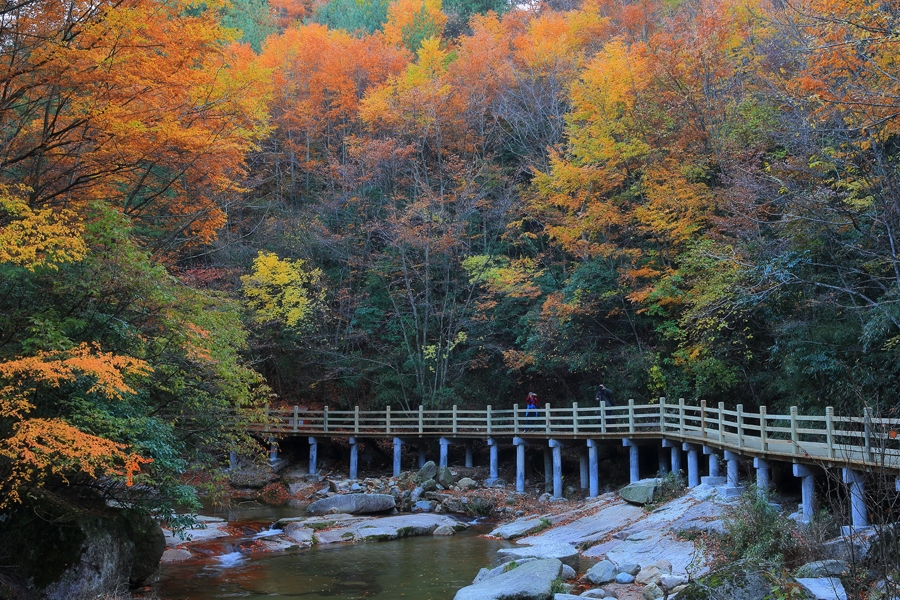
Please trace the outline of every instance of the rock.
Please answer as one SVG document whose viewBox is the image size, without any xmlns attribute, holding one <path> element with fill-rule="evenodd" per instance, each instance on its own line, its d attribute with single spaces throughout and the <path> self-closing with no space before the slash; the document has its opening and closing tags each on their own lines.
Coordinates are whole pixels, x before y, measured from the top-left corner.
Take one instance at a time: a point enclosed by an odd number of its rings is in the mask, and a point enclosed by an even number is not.
<svg viewBox="0 0 900 600">
<path fill-rule="evenodd" d="M 379 541 L 392 540 L 404 537 L 424 535 L 430 535 L 439 527 L 445 525 L 455 529 L 465 528 L 467 526 L 451 518 L 434 514 L 419 513 L 375 518 L 360 518 L 349 521 L 346 525 L 338 526 L 316 533 L 316 539 L 320 545 L 360 541 Z"/>
<path fill-rule="evenodd" d="M 566 593 L 557 593 L 553 596 L 553 600 L 578 600 L 582 597 Z"/>
<path fill-rule="evenodd" d="M 447 525 L 442 525 L 433 530 L 433 535 L 438 536 L 451 536 L 456 534 L 455 530 L 451 527 Z"/>
<path fill-rule="evenodd" d="M 155 574 L 159 568 L 160 560 L 166 548 L 166 540 L 159 523 L 146 514 L 126 514 L 124 518 L 128 528 L 128 535 L 134 546 L 134 550 L 129 579 L 130 586 L 141 586 Z"/>
<path fill-rule="evenodd" d="M 640 505 L 644 505 L 652 502 L 657 488 L 661 484 L 659 479 L 654 478 L 639 481 L 631 484 L 619 490 L 619 496 L 628 502 Z"/>
<path fill-rule="evenodd" d="M 457 478 L 448 467 L 441 467 L 439 470 L 437 481 L 446 488 L 456 484 Z"/>
<path fill-rule="evenodd" d="M 428 479 L 420 483 L 423 492 L 432 492 L 437 490 L 438 486 L 437 482 L 433 479 Z"/>
<path fill-rule="evenodd" d="M 519 537 L 538 531 L 547 527 L 549 523 L 546 519 L 538 518 L 528 518 L 524 519 L 518 519 L 511 523 L 505 524 L 492 530 L 489 534 L 490 536 L 497 537 L 504 539 L 513 539 Z"/>
<path fill-rule="evenodd" d="M 635 579 L 634 575 L 624 572 L 619 572 L 615 578 L 615 582 L 621 584 L 626 584 L 633 583 Z"/>
<path fill-rule="evenodd" d="M 816 561 L 803 565 L 795 572 L 794 576 L 800 578 L 839 577 L 849 572 L 849 566 L 845 561 L 832 559 L 830 560 Z"/>
<path fill-rule="evenodd" d="M 639 574 L 642 568 L 640 564 L 634 563 L 625 563 L 618 565 L 617 570 L 620 573 L 626 573 L 632 576 L 635 576 Z"/>
<path fill-rule="evenodd" d="M 434 510 L 435 504 L 433 501 L 425 500 L 422 500 L 415 502 L 412 508 L 412 512 L 431 512 Z"/>
<path fill-rule="evenodd" d="M 538 502 L 542 503 L 546 503 L 550 502 L 553 496 L 548 492 L 544 492 L 546 493 L 541 494 L 538 499 Z"/>
<path fill-rule="evenodd" d="M 232 473 L 229 477 L 229 482 L 231 486 L 241 488 L 250 488 L 257 489 L 262 488 L 276 480 L 278 476 L 274 471 L 267 466 L 256 466 L 241 469 Z"/>
<path fill-rule="evenodd" d="M 414 503 L 418 502 L 421 498 L 425 491 L 423 487 L 419 486 L 413 489 L 409 496 L 410 502 Z"/>
<path fill-rule="evenodd" d="M 580 598 L 605 598 L 609 597 L 607 592 L 604 590 L 599 588 L 595 588 L 597 589 L 587 590 L 581 594 Z"/>
<path fill-rule="evenodd" d="M 300 523 L 290 523 L 283 528 L 283 535 L 299 545 L 306 546 L 312 545 L 315 532 L 315 530 Z"/>
<path fill-rule="evenodd" d="M 716 600 L 763 600 L 771 597 L 772 584 L 764 572 L 769 569 L 752 564 L 748 561 L 737 561 L 729 564 L 723 568 L 719 569 L 696 581 L 689 583 L 685 589 L 679 593 L 679 598 L 690 598 Z"/>
<path fill-rule="evenodd" d="M 576 578 L 577 574 L 573 568 L 568 565 L 564 564 L 562 569 L 561 578 L 567 581 L 571 580 Z"/>
<path fill-rule="evenodd" d="M 500 575 L 526 563 L 535 561 L 537 559 L 527 558 L 516 561 L 510 561 L 502 564 L 492 569 L 482 568 L 473 583 L 477 583 L 486 579 Z"/>
<path fill-rule="evenodd" d="M 585 573 L 584 578 L 597 585 L 605 584 L 614 581 L 617 573 L 616 567 L 610 560 L 602 560 L 593 566 Z"/>
<path fill-rule="evenodd" d="M 660 580 L 663 575 L 663 572 L 656 566 L 651 565 L 641 569 L 635 578 L 635 582 L 641 585 L 657 584 Z"/>
<path fill-rule="evenodd" d="M 820 577 L 818 578 L 796 578 L 797 582 L 810 593 L 815 600 L 847 600 L 848 596 L 840 580 L 835 577 Z"/>
<path fill-rule="evenodd" d="M 663 592 L 656 584 L 650 584 L 645 586 L 642 592 L 642 596 L 643 600 L 656 600 L 660 598 L 663 598 L 665 594 Z"/>
<path fill-rule="evenodd" d="M 417 483 L 421 483 L 429 479 L 434 479 L 438 472 L 437 465 L 432 461 L 427 461 L 416 474 L 414 479 Z"/>
<path fill-rule="evenodd" d="M 677 587 L 684 584 L 688 582 L 688 578 L 684 576 L 674 575 L 665 575 L 659 579 L 658 584 L 662 587 L 669 590 L 673 590 Z"/>
<path fill-rule="evenodd" d="M 464 491 L 474 489 L 477 487 L 477 482 L 471 478 L 465 477 L 456 482 L 459 489 Z"/>
<path fill-rule="evenodd" d="M 341 513 L 358 514 L 381 512 L 395 508 L 395 498 L 388 494 L 347 494 L 329 497 L 311 503 L 307 508 L 308 514 L 325 514 L 334 509 Z"/>
<path fill-rule="evenodd" d="M 192 559 L 193 555 L 188 550 L 182 549 L 175 549 L 171 548 L 164 551 L 162 555 L 161 562 L 167 563 L 172 562 L 178 562 Z"/>
<path fill-rule="evenodd" d="M 507 548 L 503 548 L 497 551 L 498 562 L 504 562 L 510 560 L 517 560 L 521 558 L 553 559 L 557 559 L 577 570 L 579 566 L 580 558 L 579 554 L 576 548 L 568 544 L 546 544 L 541 545 Z"/>
<path fill-rule="evenodd" d="M 453 600 L 501 600 L 514 598 L 547 600 L 552 597 L 551 586 L 561 573 L 562 563 L 556 559 L 546 559 L 528 562 L 497 576 L 486 579 L 476 584 L 462 588 L 456 594 Z"/>
</svg>

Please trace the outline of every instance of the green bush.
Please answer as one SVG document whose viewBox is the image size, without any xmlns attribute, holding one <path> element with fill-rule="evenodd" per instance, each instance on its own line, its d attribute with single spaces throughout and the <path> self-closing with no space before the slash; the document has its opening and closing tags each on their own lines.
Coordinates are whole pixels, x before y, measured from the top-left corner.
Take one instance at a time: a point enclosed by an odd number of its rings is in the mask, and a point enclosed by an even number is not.
<svg viewBox="0 0 900 600">
<path fill-rule="evenodd" d="M 790 568 L 817 558 L 816 553 L 833 528 L 829 517 L 822 513 L 811 524 L 807 525 L 797 523 L 771 503 L 767 495 L 758 493 L 752 486 L 727 513 L 724 521 L 725 529 L 721 547 L 728 560 L 748 559 L 772 562 Z"/>
</svg>

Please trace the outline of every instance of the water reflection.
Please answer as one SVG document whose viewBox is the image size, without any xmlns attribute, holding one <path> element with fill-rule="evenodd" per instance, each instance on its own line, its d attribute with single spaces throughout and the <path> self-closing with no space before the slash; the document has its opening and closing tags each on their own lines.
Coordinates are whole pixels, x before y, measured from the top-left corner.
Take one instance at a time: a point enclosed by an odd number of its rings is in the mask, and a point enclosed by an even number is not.
<svg viewBox="0 0 900 600">
<path fill-rule="evenodd" d="M 398 600 L 443 600 L 451 598 L 460 587 L 470 584 L 480 567 L 493 564 L 497 549 L 508 546 L 506 542 L 486 539 L 478 535 L 490 531 L 490 524 L 483 524 L 451 537 L 427 536 L 384 542 L 317 547 L 292 553 L 248 556 L 239 552 L 229 566 L 221 562 L 222 556 L 202 564 L 164 565 L 161 580 L 155 589 L 161 598 L 173 600 L 208 600 L 222 598 L 243 598 L 252 600 L 266 598 L 316 598 Z"/>
</svg>

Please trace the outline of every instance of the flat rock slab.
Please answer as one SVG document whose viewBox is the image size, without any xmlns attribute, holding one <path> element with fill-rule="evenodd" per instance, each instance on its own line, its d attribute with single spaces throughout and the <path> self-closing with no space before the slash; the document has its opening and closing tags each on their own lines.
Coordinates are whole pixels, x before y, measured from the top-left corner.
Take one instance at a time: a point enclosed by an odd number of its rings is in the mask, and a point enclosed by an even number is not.
<svg viewBox="0 0 900 600">
<path fill-rule="evenodd" d="M 552 584 L 560 575 L 562 571 L 562 563 L 556 559 L 545 559 L 532 561 L 521 565 L 507 572 L 461 589 L 456 594 L 453 600 L 508 600 L 519 599 L 550 600 L 554 597 L 551 588 Z"/>
<path fill-rule="evenodd" d="M 557 543 L 553 544 L 542 544 L 530 546 L 507 548 L 500 549 L 497 553 L 497 561 L 500 563 L 523 558 L 546 559 L 556 559 L 578 571 L 580 559 L 578 551 L 575 547 L 569 544 Z"/>
<path fill-rule="evenodd" d="M 802 586 L 817 600 L 847 600 L 848 596 L 840 580 L 834 577 L 824 577 L 822 578 L 796 578 L 796 581 Z"/>
<path fill-rule="evenodd" d="M 582 517 L 572 522 L 523 538 L 519 543 L 532 544 L 563 543 L 575 545 L 602 539 L 615 530 L 639 520 L 646 515 L 643 508 L 621 502 L 606 506 L 593 515 Z"/>
<path fill-rule="evenodd" d="M 508 523 L 496 528 L 489 533 L 490 536 L 497 537 L 504 539 L 512 539 L 517 538 L 546 527 L 546 521 L 539 518 L 524 518 Z"/>
<path fill-rule="evenodd" d="M 315 537 L 319 545 L 336 543 L 366 541 L 382 541 L 421 535 L 432 535 L 435 530 L 442 526 L 446 526 L 455 529 L 463 529 L 466 525 L 446 515 L 434 514 L 410 514 L 386 517 L 382 518 L 362 519 L 351 524 L 328 530 L 316 532 Z"/>
<path fill-rule="evenodd" d="M 216 539 L 230 536 L 231 534 L 222 529 L 228 523 L 216 521 L 205 523 L 206 527 L 201 529 L 193 529 L 182 532 L 183 538 L 176 535 L 171 531 L 167 529 L 162 530 L 168 547 L 178 546 L 183 544 L 204 542 Z"/>
<path fill-rule="evenodd" d="M 605 553 L 607 558 L 616 564 L 621 565 L 637 563 L 643 567 L 664 559 L 672 564 L 672 573 L 676 575 L 687 574 L 689 565 L 694 576 L 702 575 L 709 569 L 705 563 L 700 565 L 693 564 L 697 557 L 693 543 L 675 539 L 674 535 L 657 531 L 648 530 L 634 534 Z M 585 552 L 585 556 L 598 556 L 591 552 L 598 548 L 594 547 Z"/>
<path fill-rule="evenodd" d="M 308 514 L 325 514 L 336 509 L 338 513 L 357 514 L 362 514 L 382 512 L 395 508 L 395 501 L 393 496 L 388 494 L 360 494 L 336 495 L 313 502 L 307 508 Z"/>
</svg>

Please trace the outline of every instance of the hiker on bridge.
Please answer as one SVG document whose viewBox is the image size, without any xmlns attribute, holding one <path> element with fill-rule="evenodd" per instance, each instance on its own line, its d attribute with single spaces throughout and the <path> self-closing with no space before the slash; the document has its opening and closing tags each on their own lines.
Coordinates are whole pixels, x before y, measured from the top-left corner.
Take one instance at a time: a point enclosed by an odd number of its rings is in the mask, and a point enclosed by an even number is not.
<svg viewBox="0 0 900 600">
<path fill-rule="evenodd" d="M 537 421 L 538 409 L 537 407 L 538 403 L 538 396 L 533 392 L 529 392 L 526 401 L 526 411 L 525 413 L 527 426 L 526 431 L 532 431 L 536 425 Z"/>
</svg>

